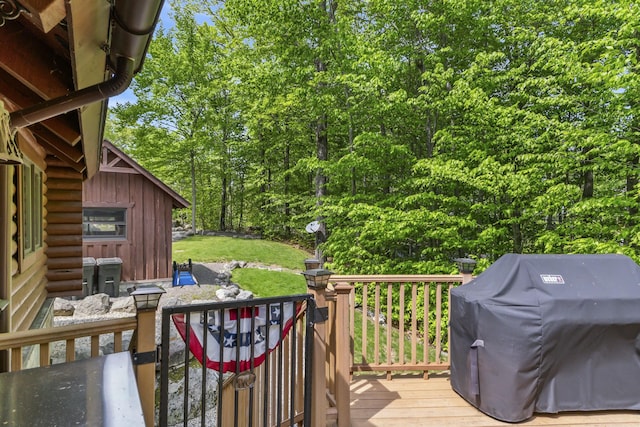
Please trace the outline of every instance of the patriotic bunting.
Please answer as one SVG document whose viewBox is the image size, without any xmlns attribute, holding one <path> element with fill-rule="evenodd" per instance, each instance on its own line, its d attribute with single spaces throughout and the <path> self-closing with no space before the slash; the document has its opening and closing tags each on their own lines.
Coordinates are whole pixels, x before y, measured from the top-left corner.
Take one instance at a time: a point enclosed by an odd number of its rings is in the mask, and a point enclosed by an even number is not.
<svg viewBox="0 0 640 427">
<path fill-rule="evenodd" d="M 189 349 L 196 359 L 203 364 L 203 335 L 207 332 L 206 366 L 210 369 L 225 372 L 241 372 L 252 368 L 252 336 L 253 338 L 253 366 L 257 367 L 264 362 L 268 340 L 269 352 L 274 350 L 286 336 L 302 306 L 301 303 L 286 302 L 267 305 L 262 305 L 221 310 L 210 310 L 206 327 L 203 317 L 203 313 L 192 315 L 190 319 L 189 338 Z M 186 341 L 187 328 L 184 314 L 173 314 L 172 318 L 175 326 L 182 338 Z M 221 344 L 222 346 L 222 365 L 220 362 Z"/>
</svg>

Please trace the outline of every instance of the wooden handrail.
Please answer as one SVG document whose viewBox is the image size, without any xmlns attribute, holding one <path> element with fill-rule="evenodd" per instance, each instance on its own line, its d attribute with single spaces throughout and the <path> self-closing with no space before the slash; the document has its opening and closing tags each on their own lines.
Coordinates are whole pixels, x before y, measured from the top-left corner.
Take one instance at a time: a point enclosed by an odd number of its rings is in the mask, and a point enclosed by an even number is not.
<svg viewBox="0 0 640 427">
<path fill-rule="evenodd" d="M 133 316 L 129 316 L 116 319 L 88 322 L 71 325 L 0 334 L 0 351 L 8 350 L 10 357 L 10 371 L 17 371 L 22 370 L 23 348 L 33 346 L 39 346 L 39 366 L 47 366 L 51 364 L 50 355 L 51 343 L 64 341 L 66 345 L 66 351 L 65 362 L 71 362 L 76 359 L 75 348 L 75 339 L 90 338 L 90 357 L 98 357 L 100 352 L 100 336 L 113 334 L 113 353 L 123 352 L 123 331 L 133 331 L 132 343 L 133 349 L 141 354 L 155 352 L 155 311 L 142 311 Z M 149 362 L 135 365 L 136 380 L 145 420 L 145 425 L 153 426 L 155 391 L 155 363 Z"/>
<path fill-rule="evenodd" d="M 66 353 L 65 362 L 75 361 L 75 339 L 89 337 L 91 341 L 91 357 L 99 356 L 99 335 L 113 334 L 114 344 L 114 352 L 122 351 L 122 332 L 130 330 L 137 330 L 137 321 L 135 317 L 125 317 L 119 319 L 107 320 L 55 327 L 0 334 L 0 351 L 9 350 L 11 355 L 11 362 L 10 367 L 11 371 L 17 371 L 22 369 L 22 348 L 38 345 L 40 350 L 40 356 L 39 360 L 40 366 L 48 366 L 50 362 L 49 357 L 50 343 L 60 341 L 66 341 Z"/>
<path fill-rule="evenodd" d="M 455 283 L 462 283 L 463 275 L 460 274 L 456 275 L 331 275 L 329 283 L 337 283 L 341 282 L 354 283 L 371 283 L 375 282 L 386 283 L 393 283 L 428 282 Z"/>
<path fill-rule="evenodd" d="M 135 317 L 124 317 L 124 318 L 91 322 L 57 327 L 38 329 L 2 334 L 0 334 L 0 350 L 5 350 L 15 348 L 54 342 L 79 338 L 137 329 L 136 328 L 137 323 Z"/>
</svg>

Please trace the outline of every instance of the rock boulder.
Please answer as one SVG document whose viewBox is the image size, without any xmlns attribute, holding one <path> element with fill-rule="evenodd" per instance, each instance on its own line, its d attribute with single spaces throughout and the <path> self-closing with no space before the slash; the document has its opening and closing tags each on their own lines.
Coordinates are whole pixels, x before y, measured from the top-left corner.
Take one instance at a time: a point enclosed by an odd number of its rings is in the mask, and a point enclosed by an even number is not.
<svg viewBox="0 0 640 427">
<path fill-rule="evenodd" d="M 54 303 L 54 316 L 73 316 L 75 309 L 74 305 L 69 301 L 65 299 L 61 298 L 55 298 Z"/>
<path fill-rule="evenodd" d="M 82 300 L 78 302 L 75 311 L 75 315 L 93 316 L 102 315 L 109 312 L 110 306 L 110 300 L 109 295 L 102 293 L 91 295 L 86 297 Z"/>
</svg>

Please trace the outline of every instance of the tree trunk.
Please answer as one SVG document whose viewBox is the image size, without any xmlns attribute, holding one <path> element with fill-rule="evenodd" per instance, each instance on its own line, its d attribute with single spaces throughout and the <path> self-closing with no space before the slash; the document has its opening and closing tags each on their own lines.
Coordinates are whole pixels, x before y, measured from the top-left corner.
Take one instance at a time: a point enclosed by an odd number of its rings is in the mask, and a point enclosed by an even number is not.
<svg viewBox="0 0 640 427">
<path fill-rule="evenodd" d="M 316 125 L 316 152 L 318 160 L 323 161 L 328 160 L 328 144 L 326 116 L 325 113 L 318 118 Z M 316 206 L 321 206 L 326 193 L 326 187 L 327 179 L 321 166 L 316 170 L 315 183 Z M 326 226 L 321 216 L 316 218 L 320 225 L 319 229 L 315 234 L 315 252 L 317 259 L 323 261 L 323 256 L 319 246 L 326 241 Z"/>
<path fill-rule="evenodd" d="M 390 177 L 389 174 L 385 174 L 383 178 L 384 180 L 382 191 L 384 195 L 389 195 L 391 191 L 390 181 Z M 387 134 L 386 129 L 384 122 L 381 122 L 380 127 L 380 132 L 381 136 L 386 137 Z"/>
<path fill-rule="evenodd" d="M 195 162 L 195 152 L 192 148 L 189 153 L 190 157 L 190 165 L 191 187 L 191 197 L 192 201 L 191 203 L 192 219 L 191 223 L 192 227 L 192 232 L 196 232 L 197 229 L 196 226 L 197 197 L 196 185 Z"/>
<path fill-rule="evenodd" d="M 626 192 L 633 197 L 634 201 L 629 208 L 629 221 L 626 227 L 633 227 L 638 223 L 637 216 L 639 211 L 637 205 L 637 196 L 635 196 L 638 185 L 638 173 L 636 172 L 640 163 L 640 159 L 638 155 L 632 154 L 631 157 L 626 180 Z M 638 137 L 638 119 L 635 115 L 631 124 L 631 131 L 628 137 L 633 144 L 639 144 Z M 636 44 L 634 47 L 635 60 L 640 62 L 640 45 Z M 633 32 L 635 40 L 639 40 L 640 34 L 637 30 Z M 634 102 L 631 108 L 635 111 L 637 107 L 636 103 Z M 633 72 L 638 73 L 637 67 L 633 67 Z"/>
<path fill-rule="evenodd" d="M 353 154 L 355 150 L 354 143 L 354 137 L 353 116 L 351 112 L 351 106 L 348 100 L 351 92 L 347 89 L 345 91 L 346 105 L 346 109 L 349 111 L 348 116 L 349 120 L 348 125 L 348 145 L 350 154 Z M 350 187 L 350 195 L 355 196 L 357 190 L 356 181 L 356 171 L 355 167 L 351 167 L 350 170 L 351 174 Z"/>
<path fill-rule="evenodd" d="M 328 153 L 327 116 L 326 112 L 322 112 L 317 118 L 315 128 L 316 151 L 317 159 L 322 163 L 328 160 Z M 315 183 L 316 206 L 321 206 L 326 193 L 326 188 L 327 178 L 321 166 L 316 172 Z M 319 247 L 322 243 L 326 242 L 327 236 L 326 226 L 321 215 L 316 218 L 320 225 L 319 229 L 315 234 L 315 252 L 317 259 L 323 261 L 323 255 Z M 330 23 L 335 24 L 336 20 L 335 13 L 338 5 L 337 1 L 331 0 L 321 0 L 320 5 L 321 9 L 327 16 Z M 326 64 L 322 58 L 315 58 L 316 73 L 326 72 Z M 318 86 L 318 91 L 320 95 L 325 85 L 321 82 Z"/>
<path fill-rule="evenodd" d="M 222 178 L 221 187 L 221 205 L 220 209 L 219 228 L 220 231 L 226 231 L 226 224 L 227 202 L 227 180 L 226 173 L 224 173 Z"/>
<path fill-rule="evenodd" d="M 238 207 L 239 212 L 238 216 L 239 216 L 237 224 L 238 230 L 242 230 L 243 226 L 244 206 L 244 190 L 245 192 L 244 181 L 242 177 L 240 183 L 239 205 L 239 209 Z"/>
<path fill-rule="evenodd" d="M 513 247 L 514 253 L 523 253 L 523 245 L 522 232 L 519 220 L 520 220 L 521 213 L 515 210 L 513 218 L 515 220 L 512 224 L 512 229 Z"/>
<path fill-rule="evenodd" d="M 287 222 L 285 226 L 285 235 L 288 239 L 291 235 L 291 228 L 289 222 L 291 214 L 289 201 L 289 190 L 290 176 L 287 172 L 284 177 L 284 199 L 286 200 L 285 205 L 285 217 Z M 290 146 L 287 142 L 285 147 L 284 162 L 284 170 L 287 171 L 290 169 Z"/>
<path fill-rule="evenodd" d="M 583 188 L 582 199 L 593 198 L 594 185 L 593 180 L 594 179 L 593 174 L 593 170 L 589 169 L 584 172 L 583 177 Z"/>
<path fill-rule="evenodd" d="M 640 160 L 638 156 L 634 156 L 631 160 L 631 163 L 629 167 L 630 172 L 627 174 L 626 183 L 626 190 L 627 194 L 633 194 L 636 190 L 638 183 L 638 177 L 633 171 L 637 170 Z M 629 216 L 630 218 L 628 226 L 633 226 L 637 223 L 636 217 L 638 213 L 638 208 L 636 203 L 633 203 L 629 208 Z"/>
</svg>

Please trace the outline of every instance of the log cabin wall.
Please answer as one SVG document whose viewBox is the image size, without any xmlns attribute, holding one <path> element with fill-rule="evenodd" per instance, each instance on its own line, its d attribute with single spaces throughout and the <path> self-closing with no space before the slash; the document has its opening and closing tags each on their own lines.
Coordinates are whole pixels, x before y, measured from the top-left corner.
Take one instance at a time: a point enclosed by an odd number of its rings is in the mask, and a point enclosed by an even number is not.
<svg viewBox="0 0 640 427">
<path fill-rule="evenodd" d="M 49 296 L 69 296 L 82 294 L 82 185 L 83 177 L 81 173 L 70 168 L 64 163 L 53 157 L 48 157 L 47 162 L 46 222 L 46 251 L 48 258 L 47 289 Z"/>
<path fill-rule="evenodd" d="M 25 165 L 9 168 L 9 193 L 11 201 L 10 206 L 12 217 L 10 225 L 12 237 L 11 242 L 11 280 L 9 292 L 9 308 L 8 331 L 20 331 L 29 329 L 34 321 L 47 296 L 47 283 L 46 279 L 47 267 L 46 245 L 45 241 L 47 224 L 45 205 L 47 188 L 45 152 L 39 147 L 20 139 L 20 146 L 25 156 Z M 40 208 L 31 210 L 33 214 L 42 213 L 42 245 L 38 245 L 35 249 L 26 253 L 24 249 L 24 232 L 21 227 L 24 222 L 23 216 L 25 212 L 23 197 L 23 192 L 19 190 L 22 185 L 27 164 L 34 165 L 42 171 L 41 178 L 42 182 L 41 199 L 42 204 Z"/>
<path fill-rule="evenodd" d="M 112 239 L 85 237 L 83 244 L 83 257 L 108 258 L 117 257 L 122 260 L 122 271 L 121 280 L 128 281 L 163 279 L 171 277 L 172 271 L 172 208 L 177 207 L 187 207 L 189 203 L 109 142 L 105 141 L 103 147 L 103 155 L 99 173 L 83 183 L 84 208 L 94 208 L 105 207 L 126 209 L 126 236 Z"/>
</svg>

